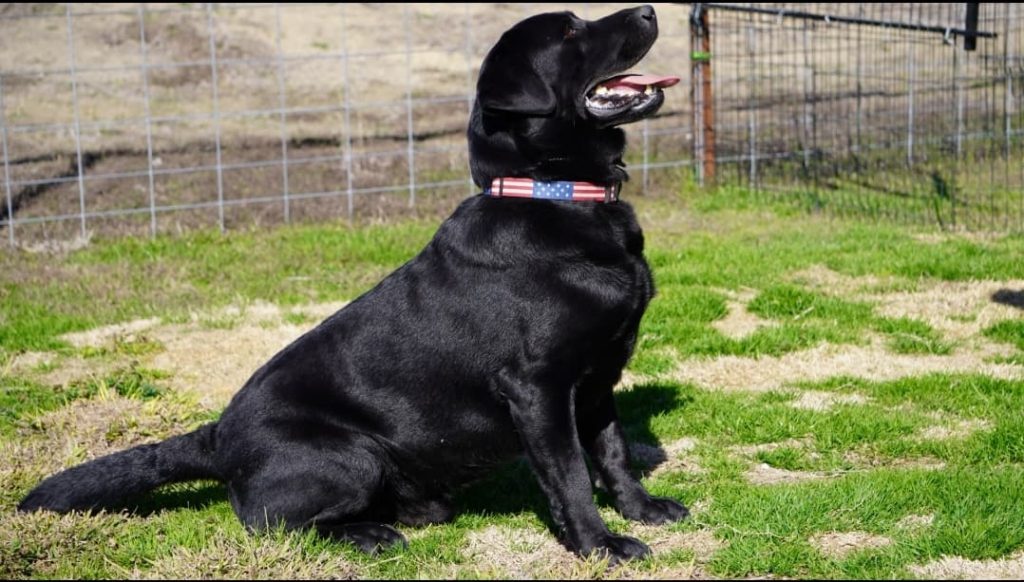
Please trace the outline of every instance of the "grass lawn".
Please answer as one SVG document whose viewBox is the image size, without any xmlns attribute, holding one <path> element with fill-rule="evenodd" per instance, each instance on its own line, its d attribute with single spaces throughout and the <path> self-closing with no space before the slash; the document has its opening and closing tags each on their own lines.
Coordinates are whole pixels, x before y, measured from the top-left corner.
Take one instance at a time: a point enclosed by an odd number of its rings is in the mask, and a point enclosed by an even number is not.
<svg viewBox="0 0 1024 582">
<path fill-rule="evenodd" d="M 547 507 L 526 465 L 514 462 L 458 494 L 459 516 L 448 525 L 404 529 L 410 548 L 369 557 L 346 546 L 299 534 L 247 535 L 233 514 L 223 488 L 213 482 L 169 486 L 145 498 L 135 513 L 91 515 L 14 514 L 15 503 L 40 479 L 58 469 L 132 445 L 159 440 L 215 419 L 234 391 L 267 357 L 409 258 L 429 240 L 439 220 L 420 220 L 385 226 L 297 226 L 252 232 L 196 233 L 173 238 L 101 240 L 64 255 L 0 252 L 0 549 L 0 578 L 158 578 L 671 577 L 779 576 L 817 578 L 1024 577 L 1024 237 L 918 233 L 910 229 L 809 217 L 729 189 L 678 200 L 636 200 L 659 293 L 644 319 L 638 348 L 618 391 L 618 403 L 645 482 L 654 493 L 678 498 L 694 510 L 691 520 L 663 528 L 623 521 L 601 493 L 596 498 L 611 529 L 640 537 L 654 548 L 654 557 L 615 569 L 570 557 L 547 531 Z"/>
</svg>

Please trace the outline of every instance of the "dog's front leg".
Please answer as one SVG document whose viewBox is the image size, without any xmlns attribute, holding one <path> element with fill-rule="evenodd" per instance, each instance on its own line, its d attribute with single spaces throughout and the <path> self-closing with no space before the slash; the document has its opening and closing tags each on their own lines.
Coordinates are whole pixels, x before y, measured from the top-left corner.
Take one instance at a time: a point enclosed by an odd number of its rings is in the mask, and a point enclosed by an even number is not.
<svg viewBox="0 0 1024 582">
<path fill-rule="evenodd" d="M 612 562 L 645 556 L 651 552 L 645 544 L 633 538 L 611 534 L 599 515 L 593 497 L 593 492 L 575 424 L 573 390 L 562 386 L 554 386 L 541 383 L 506 380 L 502 390 L 508 402 L 513 422 L 517 429 L 528 458 L 544 493 L 548 498 L 553 518 L 560 529 L 562 540 L 570 549 L 585 557 L 596 551 L 607 553 Z"/>
<path fill-rule="evenodd" d="M 617 509 L 626 518 L 647 523 L 661 524 L 684 519 L 689 513 L 685 506 L 671 499 L 652 497 L 631 472 L 629 450 L 620 424 L 612 395 L 609 391 L 581 423 L 580 429 L 582 442 L 596 467 L 606 488 L 614 497 Z"/>
</svg>

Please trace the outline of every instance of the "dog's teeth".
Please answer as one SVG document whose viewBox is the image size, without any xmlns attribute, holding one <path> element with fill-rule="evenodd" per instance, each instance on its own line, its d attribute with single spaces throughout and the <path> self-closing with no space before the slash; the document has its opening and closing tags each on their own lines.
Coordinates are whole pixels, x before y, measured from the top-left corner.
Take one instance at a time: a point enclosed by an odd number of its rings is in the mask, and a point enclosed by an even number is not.
<svg viewBox="0 0 1024 582">
<path fill-rule="evenodd" d="M 646 95 L 650 95 L 653 93 L 653 89 L 652 86 L 648 85 L 645 88 L 644 92 Z"/>
<path fill-rule="evenodd" d="M 607 87 L 603 86 L 599 86 L 596 90 L 597 95 L 603 95 L 608 93 L 609 91 Z"/>
</svg>

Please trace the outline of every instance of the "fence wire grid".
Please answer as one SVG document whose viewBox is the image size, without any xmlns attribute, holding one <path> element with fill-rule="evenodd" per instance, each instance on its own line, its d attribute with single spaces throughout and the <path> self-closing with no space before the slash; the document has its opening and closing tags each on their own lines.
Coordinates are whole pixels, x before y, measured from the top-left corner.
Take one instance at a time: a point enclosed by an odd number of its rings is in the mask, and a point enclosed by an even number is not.
<svg viewBox="0 0 1024 582">
<path fill-rule="evenodd" d="M 303 221 L 386 219 L 412 212 L 441 210 L 477 190 L 469 180 L 465 129 L 481 60 L 506 27 L 552 5 L 452 4 L 11 4 L 0 6 L 0 154 L 2 161 L 0 232 L 11 246 L 87 237 L 93 233 L 147 235 L 210 227 L 223 229 Z M 710 51 L 695 49 L 692 4 L 656 4 L 662 34 L 641 68 L 684 78 L 656 117 L 628 126 L 631 190 L 637 194 L 712 178 L 719 184 L 734 184 L 818 210 L 958 228 L 1018 230 L 1024 228 L 1021 86 L 1024 82 L 1021 6 L 1014 4 L 981 4 L 977 28 L 996 36 L 977 39 L 977 50 L 968 51 L 955 31 L 964 28 L 968 4 L 705 4 Z M 706 176 L 707 130 L 701 91 L 693 89 L 698 60 L 709 77 L 715 172 Z M 612 3 L 558 5 L 591 20 L 622 8 Z M 844 16 L 879 22 L 875 26 L 838 22 Z M 793 16 L 800 12 L 831 16 L 826 22 Z"/>
</svg>

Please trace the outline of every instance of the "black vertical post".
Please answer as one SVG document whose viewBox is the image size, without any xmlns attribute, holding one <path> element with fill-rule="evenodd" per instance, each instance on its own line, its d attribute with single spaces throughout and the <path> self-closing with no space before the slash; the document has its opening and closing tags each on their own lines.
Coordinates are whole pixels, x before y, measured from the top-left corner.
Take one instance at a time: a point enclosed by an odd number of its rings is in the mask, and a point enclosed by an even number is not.
<svg viewBox="0 0 1024 582">
<path fill-rule="evenodd" d="M 701 3 L 694 3 L 690 17 L 691 61 L 691 101 L 693 105 L 694 119 L 695 159 L 699 172 L 698 177 L 701 185 L 714 181 L 716 168 L 713 97 L 712 91 L 711 44 L 708 10 Z"/>
<path fill-rule="evenodd" d="M 963 47 L 965 51 L 972 51 L 976 50 L 979 12 L 980 3 L 966 3 L 966 8 L 965 29 L 967 33 L 964 37 L 964 42 Z"/>
</svg>

